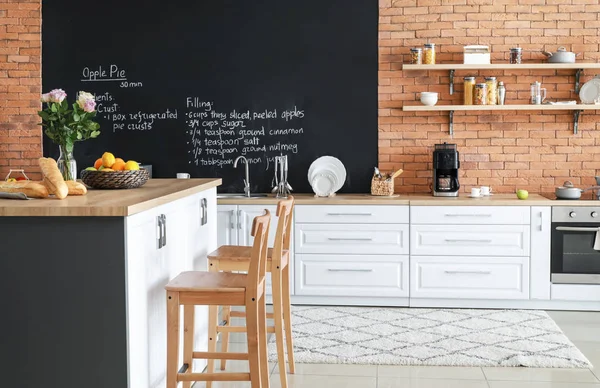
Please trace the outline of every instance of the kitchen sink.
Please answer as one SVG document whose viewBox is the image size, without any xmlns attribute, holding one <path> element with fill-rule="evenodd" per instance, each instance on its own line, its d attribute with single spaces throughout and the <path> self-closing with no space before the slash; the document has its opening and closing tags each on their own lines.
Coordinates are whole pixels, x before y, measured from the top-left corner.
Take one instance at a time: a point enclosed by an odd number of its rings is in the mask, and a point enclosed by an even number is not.
<svg viewBox="0 0 600 388">
<path fill-rule="evenodd" d="M 222 194 L 217 194 L 217 199 L 234 198 L 244 198 L 248 199 L 261 198 L 266 198 L 268 194 L 251 194 L 249 197 L 242 193 L 220 193 Z"/>
</svg>

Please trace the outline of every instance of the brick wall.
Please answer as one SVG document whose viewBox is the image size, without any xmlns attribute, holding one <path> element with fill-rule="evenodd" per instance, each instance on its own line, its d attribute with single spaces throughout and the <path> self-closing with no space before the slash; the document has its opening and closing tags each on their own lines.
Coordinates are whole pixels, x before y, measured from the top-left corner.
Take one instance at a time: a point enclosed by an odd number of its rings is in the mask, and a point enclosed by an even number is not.
<svg viewBox="0 0 600 388">
<path fill-rule="evenodd" d="M 481 83 L 484 76 L 497 76 L 507 87 L 507 103 L 528 103 L 529 85 L 533 80 L 541 81 L 551 99 L 577 99 L 574 90 L 574 71 L 533 70 L 511 71 L 456 71 L 455 94 L 450 96 L 448 71 L 401 71 L 401 63 L 409 63 L 409 47 L 420 47 L 427 42 L 436 43 L 437 63 L 462 63 L 463 45 L 482 44 L 491 46 L 492 62 L 508 61 L 509 48 L 519 45 L 524 51 L 524 61 L 545 60 L 539 49 L 554 51 L 561 45 L 572 51 L 585 53 L 577 59 L 596 63 L 600 58 L 600 6 L 598 0 L 380 0 L 379 51 L 379 164 L 385 170 L 404 168 L 404 173 L 396 183 L 396 192 L 425 192 L 430 190 L 433 144 L 444 142 L 457 143 L 461 158 L 460 180 L 464 191 L 475 185 L 490 185 L 498 192 L 513 192 L 517 188 L 525 188 L 533 192 L 549 192 L 569 178 L 577 186 L 595 185 L 594 176 L 600 174 L 600 116 L 593 111 L 586 111 L 581 115 L 579 134 L 573 135 L 573 114 L 565 111 L 550 113 L 537 111 L 477 112 L 454 112 L 454 138 L 448 135 L 448 113 L 426 112 L 402 112 L 403 104 L 419 104 L 419 91 L 440 92 L 440 104 L 462 104 L 462 77 L 474 74 Z M 588 70 L 581 81 L 586 81 L 600 71 Z"/>
<path fill-rule="evenodd" d="M 36 159 L 42 155 L 42 133 L 37 113 L 41 106 L 39 99 L 41 92 L 41 0 L 0 0 L 0 179 L 4 179 L 10 168 L 16 169 L 21 168 L 26 170 L 32 179 L 40 179 Z"/>
</svg>

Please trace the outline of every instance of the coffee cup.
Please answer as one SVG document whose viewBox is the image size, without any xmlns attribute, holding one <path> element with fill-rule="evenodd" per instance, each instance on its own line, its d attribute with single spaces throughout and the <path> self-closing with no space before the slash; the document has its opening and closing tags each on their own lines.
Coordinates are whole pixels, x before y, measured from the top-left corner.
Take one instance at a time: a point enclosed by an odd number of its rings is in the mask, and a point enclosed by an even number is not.
<svg viewBox="0 0 600 388">
<path fill-rule="evenodd" d="M 177 173 L 176 175 L 177 179 L 190 179 L 190 177 L 191 177 L 189 173 Z"/>
<path fill-rule="evenodd" d="M 481 195 L 481 189 L 479 188 L 471 188 L 471 197 L 480 197 Z"/>
<path fill-rule="evenodd" d="M 481 195 L 484 196 L 488 196 L 490 195 L 492 191 L 491 187 L 487 186 L 482 186 L 480 187 Z"/>
</svg>

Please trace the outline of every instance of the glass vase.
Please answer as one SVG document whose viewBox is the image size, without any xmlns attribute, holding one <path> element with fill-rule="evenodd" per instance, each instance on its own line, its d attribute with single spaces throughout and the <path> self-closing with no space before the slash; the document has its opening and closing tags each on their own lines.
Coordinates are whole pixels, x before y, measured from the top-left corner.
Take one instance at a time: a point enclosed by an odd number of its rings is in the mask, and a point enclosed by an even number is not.
<svg viewBox="0 0 600 388">
<path fill-rule="evenodd" d="M 59 157 L 57 161 L 58 168 L 62 175 L 65 181 L 71 180 L 74 181 L 77 179 L 77 166 L 76 161 L 73 156 L 73 152 L 68 152 L 65 145 L 61 145 L 59 148 L 60 153 Z"/>
</svg>

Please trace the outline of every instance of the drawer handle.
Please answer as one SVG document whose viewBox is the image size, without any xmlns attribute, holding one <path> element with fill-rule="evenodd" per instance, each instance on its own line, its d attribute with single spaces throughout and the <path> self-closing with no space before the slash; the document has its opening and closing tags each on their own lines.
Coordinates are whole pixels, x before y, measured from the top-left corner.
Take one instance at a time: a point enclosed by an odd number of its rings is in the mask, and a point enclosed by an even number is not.
<svg viewBox="0 0 600 388">
<path fill-rule="evenodd" d="M 329 240 L 334 241 L 371 241 L 374 239 L 372 238 L 338 238 L 330 237 Z"/>
<path fill-rule="evenodd" d="M 482 239 L 478 240 L 474 239 L 445 239 L 446 242 L 453 243 L 490 243 L 493 241 L 490 239 Z"/>
<path fill-rule="evenodd" d="M 492 217 L 492 214 L 445 214 L 446 217 Z"/>
<path fill-rule="evenodd" d="M 332 216 L 372 216 L 372 213 L 327 213 L 327 215 Z"/>
<path fill-rule="evenodd" d="M 443 271 L 447 274 L 474 274 L 487 275 L 491 274 L 491 271 L 455 271 L 445 270 L 447 271 Z"/>
<path fill-rule="evenodd" d="M 373 269 L 343 269 L 329 268 L 328 271 L 333 272 L 373 272 Z"/>
</svg>

